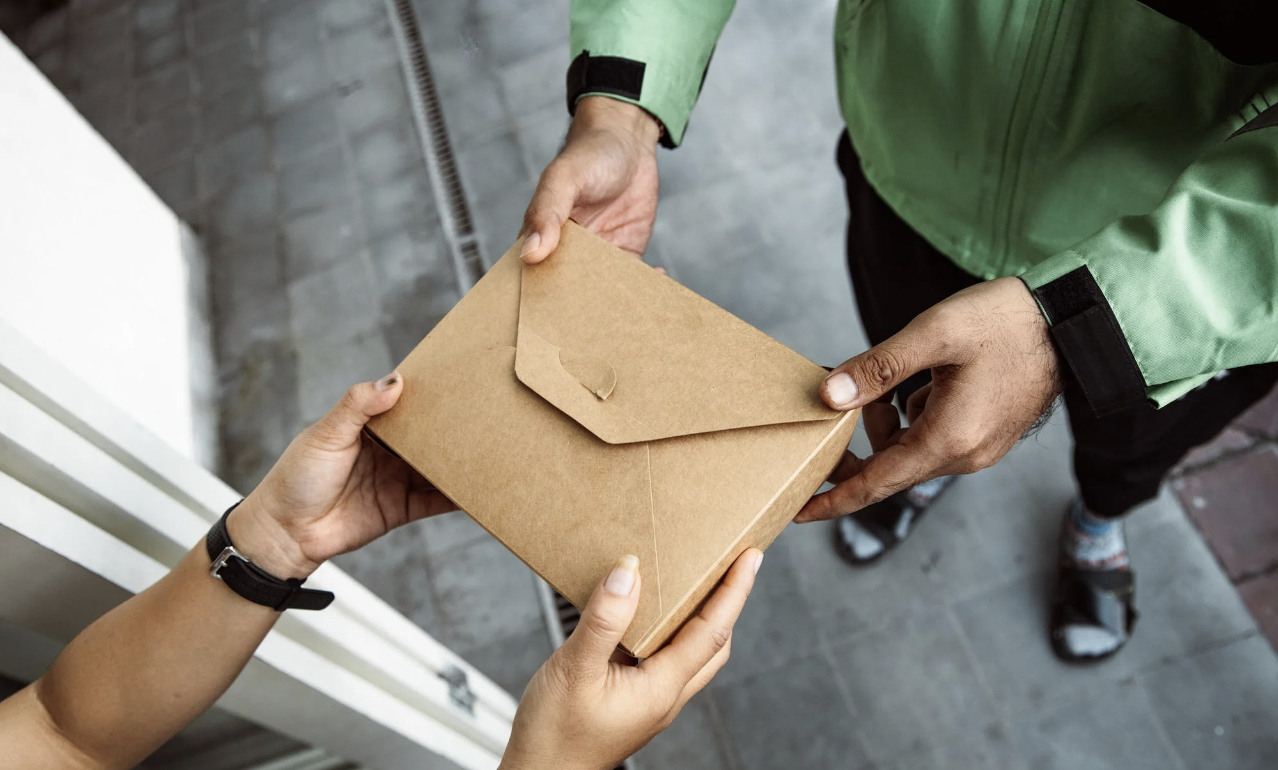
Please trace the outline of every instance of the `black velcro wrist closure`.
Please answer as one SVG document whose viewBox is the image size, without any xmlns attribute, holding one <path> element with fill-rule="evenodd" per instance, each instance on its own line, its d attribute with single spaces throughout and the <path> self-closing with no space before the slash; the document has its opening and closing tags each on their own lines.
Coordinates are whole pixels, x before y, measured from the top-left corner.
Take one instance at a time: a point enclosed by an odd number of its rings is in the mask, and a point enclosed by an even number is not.
<svg viewBox="0 0 1278 770">
<path fill-rule="evenodd" d="M 1144 378 L 1107 300 L 1087 267 L 1083 266 L 1033 291 L 1051 324 L 1050 331 L 1058 351 L 1094 412 L 1102 416 L 1146 401 Z"/>
<path fill-rule="evenodd" d="M 569 115 L 575 115 L 577 104 L 582 96 L 588 94 L 609 94 L 639 103 L 642 94 L 646 63 L 616 56 L 592 56 L 584 49 L 572 62 L 567 73 L 566 93 Z M 667 131 L 663 131 L 659 142 L 668 149 L 673 147 Z"/>
<path fill-rule="evenodd" d="M 251 562 L 236 550 L 230 538 L 226 523 L 229 516 L 238 503 L 227 510 L 206 536 L 206 549 L 211 562 L 210 574 L 221 581 L 235 593 L 251 602 L 281 611 L 288 609 L 319 610 L 326 608 L 336 598 L 332 592 L 302 588 L 305 579 L 281 579 L 270 574 Z"/>
</svg>

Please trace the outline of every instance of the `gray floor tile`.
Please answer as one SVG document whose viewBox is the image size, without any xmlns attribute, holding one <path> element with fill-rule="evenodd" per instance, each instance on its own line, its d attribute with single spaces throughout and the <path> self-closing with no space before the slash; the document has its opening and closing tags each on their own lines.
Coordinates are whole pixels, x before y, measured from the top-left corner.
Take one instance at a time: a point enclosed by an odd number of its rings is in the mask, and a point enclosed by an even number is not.
<svg viewBox="0 0 1278 770">
<path fill-rule="evenodd" d="M 562 49 L 566 58 L 569 28 L 567 15 L 554 12 L 540 4 L 532 4 L 515 11 L 506 11 L 485 20 L 486 48 L 492 52 L 498 66 L 503 67 L 525 60 L 534 55 L 550 49 Z M 563 79 L 565 70 L 561 70 L 559 81 Z"/>
<path fill-rule="evenodd" d="M 303 156 L 313 154 L 320 149 L 336 145 L 341 139 L 336 110 L 336 97 L 326 92 L 308 102 L 297 105 L 278 115 L 271 122 L 270 129 L 275 163 L 284 164 Z"/>
<path fill-rule="evenodd" d="M 1273 767 L 1278 757 L 1278 731 L 1274 731 L 1274 716 L 1278 711 L 1278 659 L 1263 637 L 1255 635 L 1242 640 L 1153 670 L 1140 678 L 1172 743 L 1180 753 L 1187 768 L 1229 768 L 1233 770 L 1259 770 Z"/>
<path fill-rule="evenodd" d="M 251 10 L 251 17 L 259 21 L 265 22 L 279 15 L 288 13 L 300 6 L 313 4 L 315 0 L 247 0 Z"/>
<path fill-rule="evenodd" d="M 147 123 L 189 103 L 193 93 L 191 68 L 188 62 L 181 60 L 144 78 L 138 79 L 134 103 L 135 119 L 138 123 Z"/>
<path fill-rule="evenodd" d="M 350 192 L 345 161 L 339 147 L 331 147 L 285 165 L 279 171 L 280 207 L 283 217 L 292 218 L 349 199 Z"/>
<path fill-rule="evenodd" d="M 433 194 L 424 170 L 410 168 L 398 176 L 367 184 L 361 190 L 364 220 L 369 239 L 375 241 L 410 230 L 423 230 L 437 232 L 439 228 Z"/>
<path fill-rule="evenodd" d="M 384 15 L 384 9 L 381 4 L 364 0 L 321 0 L 319 15 L 330 34 L 371 23 Z"/>
<path fill-rule="evenodd" d="M 138 42 L 133 51 L 133 65 L 135 75 L 142 76 L 161 69 L 185 56 L 187 52 L 185 38 L 180 30 L 174 30 Z"/>
<path fill-rule="evenodd" d="M 286 272 L 289 279 L 297 279 L 327 268 L 339 262 L 357 259 L 363 248 L 363 243 L 354 211 L 348 203 L 339 204 L 287 220 L 284 225 Z"/>
<path fill-rule="evenodd" d="M 126 155 L 132 162 L 137 163 L 138 159 L 146 158 L 149 165 L 160 165 L 179 156 L 190 153 L 196 142 L 196 120 L 192 111 L 185 107 L 179 107 L 138 128 L 133 132 Z"/>
<path fill-rule="evenodd" d="M 375 242 L 370 248 L 370 253 L 376 287 L 384 302 L 400 295 L 416 295 L 415 284 L 422 279 L 434 280 L 442 288 L 456 288 L 456 283 L 445 280 L 453 275 L 451 259 L 441 231 L 432 228 L 405 230 Z"/>
<path fill-rule="evenodd" d="M 1167 770 L 1184 767 L 1169 745 L 1164 731 L 1155 718 L 1145 691 L 1138 684 L 1128 681 L 1106 685 L 1093 697 L 1083 702 L 1039 713 L 1027 719 L 1015 721 L 1007 728 L 1025 760 L 1025 766 L 1046 770 L 1086 768 L 1098 770 Z"/>
<path fill-rule="evenodd" d="M 422 525 L 423 534 L 422 539 L 425 552 L 432 556 L 446 553 L 454 549 L 491 537 L 483 528 L 467 515 L 459 510 L 432 517 L 424 521 Z"/>
<path fill-rule="evenodd" d="M 279 239 L 273 229 L 223 244 L 209 251 L 209 274 L 213 307 L 238 307 L 256 297 L 267 295 L 282 295 L 284 291 L 285 277 Z"/>
<path fill-rule="evenodd" d="M 512 115 L 516 118 L 531 114 L 547 107 L 558 107 L 566 113 L 566 97 L 565 76 L 570 62 L 566 34 L 564 39 L 524 59 L 502 66 L 498 71 L 504 97 Z"/>
<path fill-rule="evenodd" d="M 495 138 L 457 153 L 457 161 L 466 193 L 471 200 L 482 203 L 495 197 L 514 186 L 528 182 L 532 177 L 526 169 L 521 148 L 513 131 L 506 131 Z"/>
<path fill-rule="evenodd" d="M 365 261 L 361 258 L 341 262 L 330 268 L 291 281 L 287 288 L 289 300 L 292 335 L 299 341 L 343 340 L 355 335 L 375 331 L 379 323 L 378 304 Z"/>
<path fill-rule="evenodd" d="M 564 144 L 570 118 L 563 105 L 557 103 L 520 117 L 516 123 L 516 132 L 524 154 L 527 170 L 532 177 L 537 178 L 548 164 L 557 156 Z"/>
<path fill-rule="evenodd" d="M 262 108 L 259 93 L 255 87 L 230 90 L 211 98 L 202 104 L 201 141 L 206 142 L 215 142 L 246 129 L 261 121 L 262 117 Z"/>
<path fill-rule="evenodd" d="M 328 58 L 332 76 L 339 82 L 357 78 L 363 73 L 380 69 L 398 61 L 398 48 L 392 36 L 388 19 L 384 10 L 379 9 L 378 13 L 370 15 L 367 22 L 356 28 L 334 33 L 329 36 L 327 48 Z"/>
<path fill-rule="evenodd" d="M 255 60 L 256 32 L 249 31 L 238 33 L 215 46 L 202 51 L 194 57 L 194 65 L 202 101 L 209 101 L 214 97 L 229 91 L 256 90 L 257 74 Z"/>
<path fill-rule="evenodd" d="M 735 765 L 743 770 L 792 770 L 796 768 L 847 768 L 854 770 L 867 766 L 866 756 L 832 668 L 821 654 L 798 659 L 791 664 L 729 685 L 714 681 L 709 688 L 735 755 Z M 736 663 L 736 641 L 734 633 L 734 653 L 728 669 Z"/>
<path fill-rule="evenodd" d="M 219 294 L 213 308 L 213 318 L 219 367 L 224 370 L 236 370 L 247 360 L 255 343 L 262 342 L 281 345 L 289 342 L 291 335 L 287 297 L 281 292 L 270 292 L 255 294 L 227 292 Z M 210 258 L 211 263 L 218 264 L 221 260 L 215 249 Z"/>
<path fill-rule="evenodd" d="M 265 107 L 268 113 L 277 114 L 296 104 L 303 102 L 332 87 L 332 80 L 329 76 L 322 49 L 318 47 L 313 47 L 286 61 L 267 63 L 264 68 L 262 91 Z"/>
<path fill-rule="evenodd" d="M 208 50 L 241 33 L 250 26 L 249 5 L 242 2 L 223 2 L 209 5 L 194 12 L 191 18 L 192 38 L 197 51 Z"/>
<path fill-rule="evenodd" d="M 417 522 L 397 529 L 356 551 L 337 557 L 334 562 L 378 596 L 432 635 L 439 634 L 440 624 L 429 574 L 428 559 L 423 549 L 423 522 Z"/>
<path fill-rule="evenodd" d="M 424 177 L 426 169 L 422 148 L 414 123 L 406 113 L 350 137 L 357 179 L 366 186 L 409 172 L 414 172 Z"/>
<path fill-rule="evenodd" d="M 232 368 L 224 354 L 220 362 L 223 366 L 220 427 L 222 442 L 221 475 L 241 493 L 248 493 L 258 484 L 299 430 L 296 394 L 297 366 L 291 344 L 285 340 L 254 337 L 243 346 Z M 256 306 L 246 306 L 250 313 L 259 313 L 263 303 L 269 306 L 273 297 L 267 296 Z"/>
<path fill-rule="evenodd" d="M 184 16 L 183 0 L 139 0 L 134 10 L 133 23 L 134 33 L 141 39 L 170 33 L 180 30 Z"/>
<path fill-rule="evenodd" d="M 477 208 L 473 212 L 485 264 L 490 266 L 506 252 L 516 240 L 522 227 L 525 210 L 535 190 L 535 180 L 529 179 L 507 189 Z"/>
<path fill-rule="evenodd" d="M 273 66 L 283 64 L 296 58 L 307 51 L 316 51 L 320 45 L 320 26 L 314 2 L 307 2 L 296 6 L 263 22 L 260 35 L 262 56 L 263 60 Z"/>
<path fill-rule="evenodd" d="M 444 628 L 441 640 L 462 653 L 506 639 L 521 637 L 545 628 L 535 593 L 532 572 L 495 539 L 487 538 L 433 557 L 430 566 Z"/>
<path fill-rule="evenodd" d="M 215 244 L 242 240 L 248 235 L 264 231 L 274 233 L 277 224 L 276 207 L 276 177 L 270 174 L 260 173 L 235 179 L 209 198 L 205 204 L 204 209 L 207 220 L 203 233 Z"/>
<path fill-rule="evenodd" d="M 974 733 L 970 733 L 947 741 L 929 741 L 925 747 L 919 750 L 906 753 L 876 765 L 879 770 L 1025 770 L 1028 766 L 1004 725 L 996 724 Z"/>
<path fill-rule="evenodd" d="M 466 654 L 466 660 L 508 692 L 515 698 L 519 699 L 532 677 L 552 653 L 548 632 L 542 627 L 521 635 L 474 648 Z"/>
<path fill-rule="evenodd" d="M 494 140 L 512 129 L 514 119 L 503 101 L 499 82 L 495 76 L 487 73 L 477 73 L 466 86 L 459 87 L 454 91 L 445 91 L 441 88 L 441 98 L 446 106 L 444 114 L 450 137 L 455 150 L 461 152 Z"/>
<path fill-rule="evenodd" d="M 633 762 L 639 770 L 673 770 L 677 768 L 687 768 L 691 770 L 732 770 L 713 712 L 714 706 L 710 696 L 702 693 L 692 699 L 681 712 L 672 725 L 656 737 L 635 755 Z"/>
<path fill-rule="evenodd" d="M 799 587 L 790 551 L 782 545 L 768 551 L 750 598 L 733 631 L 732 663 L 718 676 L 724 683 L 748 677 L 762 671 L 768 671 L 814 653 L 820 648 L 813 620 Z"/>
<path fill-rule="evenodd" d="M 215 193 L 233 179 L 271 170 L 269 159 L 269 142 L 264 126 L 251 126 L 212 144 L 201 147 L 197 155 L 197 172 L 201 195 L 207 197 Z"/>
<path fill-rule="evenodd" d="M 343 339 L 330 337 L 326 339 L 307 338 L 295 340 L 298 358 L 298 393 L 299 413 L 302 420 L 312 422 L 324 416 L 352 385 L 377 379 L 392 371 L 393 364 L 380 333 L 373 331 Z"/>
<path fill-rule="evenodd" d="M 904 752 L 923 749 L 927 743 L 985 730 L 998 720 L 977 670 L 966 654 L 966 642 L 945 610 L 924 611 L 903 616 L 878 629 L 831 648 L 832 657 L 849 691 L 858 726 L 868 755 L 881 761 Z"/>
<path fill-rule="evenodd" d="M 76 48 L 83 48 L 108 41 L 119 41 L 127 39 L 132 27 L 131 8 L 126 4 L 117 3 L 110 7 L 105 7 L 95 13 L 87 13 L 79 12 L 71 14 L 69 21 L 69 44 Z"/>
<path fill-rule="evenodd" d="M 197 199 L 195 167 L 192 155 L 186 154 L 166 165 L 155 169 L 139 168 L 139 172 L 159 198 L 171 208 L 180 212 Z"/>
<path fill-rule="evenodd" d="M 401 68 L 397 63 L 377 70 L 361 74 L 359 78 L 343 86 L 339 93 L 337 109 L 341 124 L 349 135 L 355 135 L 391 120 L 411 121 L 408 97 Z"/>
</svg>

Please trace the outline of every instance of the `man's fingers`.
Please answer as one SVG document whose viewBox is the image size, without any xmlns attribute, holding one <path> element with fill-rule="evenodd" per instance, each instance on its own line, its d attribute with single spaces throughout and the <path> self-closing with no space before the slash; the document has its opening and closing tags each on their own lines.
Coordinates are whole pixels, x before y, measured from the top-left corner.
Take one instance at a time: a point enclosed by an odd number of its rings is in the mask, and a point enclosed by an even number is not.
<svg viewBox="0 0 1278 770">
<path fill-rule="evenodd" d="M 322 450 L 335 451 L 346 449 L 360 441 L 361 432 L 371 417 L 384 413 L 397 403 L 403 388 L 402 378 L 397 371 L 378 380 L 357 384 L 349 389 L 335 406 L 316 423 L 309 428 L 306 434 L 313 444 Z"/>
<path fill-rule="evenodd" d="M 864 406 L 890 393 L 904 380 L 915 373 L 943 363 L 943 329 L 937 329 L 933 314 L 926 313 L 918 317 L 899 333 L 832 370 L 821 387 L 821 396 L 830 407 L 841 410 L 848 410 Z"/>
<path fill-rule="evenodd" d="M 581 677 L 587 680 L 603 676 L 609 665 L 611 657 L 629 626 L 637 609 L 640 592 L 639 560 L 636 556 L 623 556 L 596 588 L 583 611 L 577 627 L 561 648 L 566 672 L 573 677 Z"/>
<path fill-rule="evenodd" d="M 854 512 L 909 487 L 940 474 L 930 454 L 919 444 L 898 444 L 865 459 L 860 471 L 848 477 L 833 489 L 813 497 L 793 520 L 798 523 L 831 519 Z"/>
<path fill-rule="evenodd" d="M 887 448 L 892 443 L 891 439 L 901 426 L 899 413 L 895 406 L 889 401 L 877 401 L 866 405 L 862 411 L 862 420 L 872 448 L 877 452 Z"/>
<path fill-rule="evenodd" d="M 543 260 L 557 247 L 562 226 L 570 216 L 578 194 L 578 185 L 562 159 L 551 163 L 543 173 L 525 215 L 521 234 L 524 238 L 521 250 L 521 257 L 526 264 L 535 264 Z"/>
<path fill-rule="evenodd" d="M 907 419 L 910 424 L 914 424 L 919 418 L 923 412 L 934 385 L 930 382 L 911 394 L 907 401 L 906 407 Z"/>
<path fill-rule="evenodd" d="M 708 599 L 700 612 L 688 622 L 669 645 L 644 662 L 641 667 L 671 691 L 682 692 L 686 686 L 730 641 L 732 629 L 751 590 L 764 554 L 757 549 L 747 549 L 730 567 L 721 584 Z"/>
</svg>

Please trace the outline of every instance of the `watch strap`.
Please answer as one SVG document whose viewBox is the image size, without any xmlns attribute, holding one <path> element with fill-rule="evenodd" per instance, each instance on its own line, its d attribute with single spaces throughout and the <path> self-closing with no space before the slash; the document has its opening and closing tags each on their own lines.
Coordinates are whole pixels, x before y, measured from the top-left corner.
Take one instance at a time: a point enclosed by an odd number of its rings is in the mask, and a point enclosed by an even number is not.
<svg viewBox="0 0 1278 770">
<path fill-rule="evenodd" d="M 235 504 L 213 526 L 206 537 L 206 549 L 211 561 L 210 574 L 219 579 L 238 595 L 254 603 L 282 611 L 287 609 L 320 610 L 331 604 L 335 597 L 332 592 L 303 588 L 304 579 L 282 579 L 270 574 L 253 563 L 236 549 L 230 538 L 226 523 L 230 514 L 239 503 Z"/>
</svg>

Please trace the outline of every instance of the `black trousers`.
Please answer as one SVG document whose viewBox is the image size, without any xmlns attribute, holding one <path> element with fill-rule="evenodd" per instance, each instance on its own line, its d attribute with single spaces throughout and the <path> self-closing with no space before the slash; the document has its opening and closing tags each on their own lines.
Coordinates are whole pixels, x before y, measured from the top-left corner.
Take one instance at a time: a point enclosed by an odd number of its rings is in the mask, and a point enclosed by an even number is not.
<svg viewBox="0 0 1278 770">
<path fill-rule="evenodd" d="M 1079 390 L 1066 379 L 1065 400 L 1074 441 L 1073 462 L 1075 475 L 1082 500 L 1093 513 L 1109 517 L 1121 516 L 1137 505 L 1155 497 L 1164 476 L 1192 448 L 1210 440 L 1278 383 L 1278 363 L 1232 369 L 1227 376 L 1209 383 L 1159 410 L 1147 404 L 1097 418 Z M 878 344 L 899 331 L 920 312 L 981 279 L 964 271 L 936 249 L 894 213 L 866 181 L 846 132 L 839 142 L 837 158 L 845 180 L 849 209 L 847 260 L 859 312 L 871 344 Z M 930 373 L 921 371 L 897 388 L 896 397 L 902 409 L 910 394 L 930 381 Z"/>
</svg>

